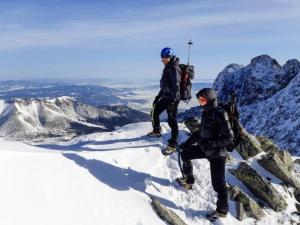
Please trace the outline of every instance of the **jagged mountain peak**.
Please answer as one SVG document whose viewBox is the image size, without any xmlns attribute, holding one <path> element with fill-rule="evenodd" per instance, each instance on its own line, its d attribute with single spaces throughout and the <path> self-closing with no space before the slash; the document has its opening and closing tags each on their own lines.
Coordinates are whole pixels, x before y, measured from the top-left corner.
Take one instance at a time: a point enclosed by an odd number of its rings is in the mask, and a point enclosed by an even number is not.
<svg viewBox="0 0 300 225">
<path fill-rule="evenodd" d="M 250 63 L 250 66 L 256 67 L 258 66 L 269 67 L 273 67 L 275 69 L 281 68 L 280 64 L 278 63 L 276 59 L 273 58 L 268 55 L 264 54 L 266 55 L 260 55 L 253 58 Z"/>
<path fill-rule="evenodd" d="M 233 64 L 230 64 L 223 69 L 221 73 L 225 73 L 226 74 L 235 72 L 243 67 L 243 65 L 238 65 L 240 64 L 231 63 Z"/>
<path fill-rule="evenodd" d="M 269 56 L 263 55 L 254 58 L 249 65 L 230 73 L 219 73 L 213 85 L 218 94 L 218 98 L 223 101 L 229 101 L 229 92 L 234 92 L 237 94 L 242 123 L 250 132 L 268 137 L 274 140 L 281 147 L 289 150 L 293 155 L 300 155 L 299 147 L 300 143 L 300 135 L 299 131 L 300 123 L 300 62 L 296 59 L 288 60 L 282 67 L 274 60 Z M 181 120 L 191 117 L 200 115 L 200 110 L 198 106 L 180 115 Z"/>
<path fill-rule="evenodd" d="M 283 67 L 292 67 L 290 66 L 300 67 L 300 63 L 298 59 L 291 59 L 289 60 L 285 63 Z"/>
<path fill-rule="evenodd" d="M 288 60 L 283 66 L 283 70 L 286 72 L 297 74 L 300 70 L 300 62 L 296 59 L 290 59 L 292 60 Z"/>
</svg>

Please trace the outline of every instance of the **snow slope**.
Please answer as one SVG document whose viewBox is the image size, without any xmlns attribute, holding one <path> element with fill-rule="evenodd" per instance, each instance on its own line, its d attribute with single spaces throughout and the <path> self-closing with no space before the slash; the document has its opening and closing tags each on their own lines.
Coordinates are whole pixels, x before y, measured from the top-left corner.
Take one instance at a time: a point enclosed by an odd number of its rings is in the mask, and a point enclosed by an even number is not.
<svg viewBox="0 0 300 225">
<path fill-rule="evenodd" d="M 7 141 L 0 139 L 0 175 L 1 179 L 0 196 L 0 224 L 11 225 L 79 225 L 99 224 L 112 225 L 155 225 L 164 224 L 154 212 L 149 203 L 150 201 L 149 195 L 156 196 L 163 204 L 176 212 L 188 225 L 199 224 L 211 224 L 203 218 L 208 211 L 214 209 L 216 195 L 212 190 L 210 180 L 209 163 L 205 160 L 195 160 L 195 173 L 197 180 L 194 191 L 187 192 L 179 188 L 172 180 L 181 175 L 178 168 L 176 155 L 165 157 L 160 152 L 170 134 L 167 125 L 163 124 L 164 137 L 156 140 L 150 139 L 144 135 L 151 129 L 151 123 L 137 123 L 125 126 L 113 132 L 97 133 L 79 137 L 60 145 L 46 145 L 37 147 L 15 142 Z M 293 200 L 285 193 L 287 199 L 290 203 L 286 212 L 276 213 L 269 209 L 269 214 L 257 224 L 290 224 L 289 219 L 293 218 L 290 212 L 294 210 Z M 233 218 L 234 210 L 233 202 L 230 202 L 230 213 L 227 218 L 217 222 L 217 224 L 256 224 L 252 219 L 246 219 L 242 223 Z M 242 186 L 236 179 L 228 173 L 226 181 Z M 239 156 L 234 152 L 234 161 L 227 167 L 234 167 L 239 160 Z M 184 127 L 180 125 L 182 140 L 185 136 Z M 260 168 L 256 168 L 265 176 L 270 174 Z M 283 188 L 276 187 L 279 191 L 284 192 Z"/>
</svg>

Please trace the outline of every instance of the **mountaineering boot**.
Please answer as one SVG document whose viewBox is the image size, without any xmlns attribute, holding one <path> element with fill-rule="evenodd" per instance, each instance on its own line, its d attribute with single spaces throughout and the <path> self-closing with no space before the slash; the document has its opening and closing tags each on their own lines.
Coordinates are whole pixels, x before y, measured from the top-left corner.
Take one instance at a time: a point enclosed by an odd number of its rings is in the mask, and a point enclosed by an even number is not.
<svg viewBox="0 0 300 225">
<path fill-rule="evenodd" d="M 158 138 L 162 136 L 161 132 L 160 131 L 156 131 L 154 130 L 146 135 L 149 137 L 153 137 Z"/>
<path fill-rule="evenodd" d="M 225 212 L 221 211 L 214 211 L 206 215 L 206 217 L 209 221 L 213 222 L 217 220 L 219 218 L 226 217 L 228 212 L 226 211 L 227 212 L 223 211 Z"/>
<path fill-rule="evenodd" d="M 169 143 L 167 147 L 162 152 L 163 155 L 168 156 L 166 155 L 171 155 L 173 153 L 177 151 L 177 144 Z"/>
<path fill-rule="evenodd" d="M 181 178 L 176 178 L 176 180 L 175 180 L 179 185 L 188 190 L 192 190 L 193 188 L 193 184 L 191 183 L 187 183 L 187 182 L 186 178 L 180 177 Z"/>
</svg>

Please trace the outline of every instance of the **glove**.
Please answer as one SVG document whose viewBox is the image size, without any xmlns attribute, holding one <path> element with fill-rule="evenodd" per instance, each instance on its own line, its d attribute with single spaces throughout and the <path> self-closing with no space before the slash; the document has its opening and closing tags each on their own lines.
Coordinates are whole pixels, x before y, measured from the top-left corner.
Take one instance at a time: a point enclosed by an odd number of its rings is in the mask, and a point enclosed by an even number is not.
<svg viewBox="0 0 300 225">
<path fill-rule="evenodd" d="M 185 149 L 189 147 L 189 143 L 185 142 L 183 144 L 182 142 L 179 146 L 179 149 Z"/>
<path fill-rule="evenodd" d="M 157 104 L 160 98 L 160 97 L 161 96 L 157 95 L 154 100 L 153 103 L 153 105 Z"/>
</svg>

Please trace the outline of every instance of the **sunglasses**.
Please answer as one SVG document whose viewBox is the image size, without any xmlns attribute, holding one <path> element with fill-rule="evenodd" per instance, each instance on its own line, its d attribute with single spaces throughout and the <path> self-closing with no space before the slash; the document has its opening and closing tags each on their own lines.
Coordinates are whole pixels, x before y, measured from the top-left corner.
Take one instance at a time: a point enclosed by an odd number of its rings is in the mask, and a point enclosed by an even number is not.
<svg viewBox="0 0 300 225">
<path fill-rule="evenodd" d="M 198 98 L 199 103 L 202 105 L 208 104 L 207 103 L 207 99 L 205 97 L 201 96 Z"/>
</svg>

